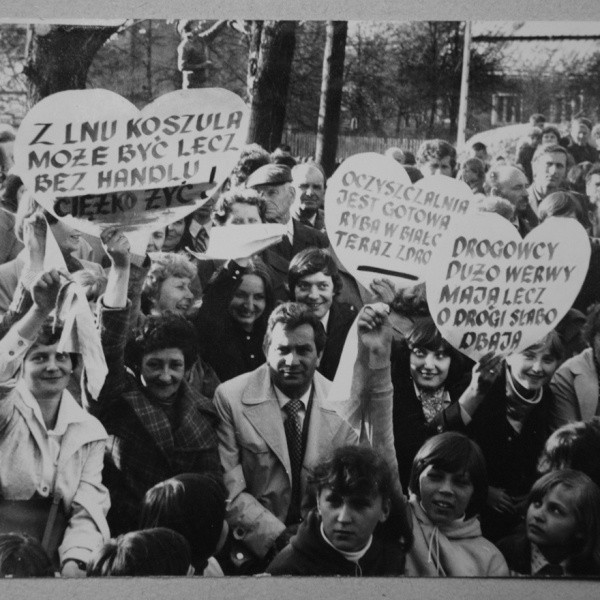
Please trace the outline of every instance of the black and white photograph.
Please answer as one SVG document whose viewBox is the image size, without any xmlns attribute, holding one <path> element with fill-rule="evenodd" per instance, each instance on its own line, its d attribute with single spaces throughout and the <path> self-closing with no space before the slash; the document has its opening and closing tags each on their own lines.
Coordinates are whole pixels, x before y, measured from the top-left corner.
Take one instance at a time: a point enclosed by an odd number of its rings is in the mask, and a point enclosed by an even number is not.
<svg viewBox="0 0 600 600">
<path fill-rule="evenodd" d="M 93 597 L 105 593 L 151 598 L 179 596 L 306 598 L 331 592 L 334 597 L 513 597 L 517 595 L 583 597 L 593 592 L 600 566 L 600 19 L 546 18 L 445 11 L 431 18 L 369 16 L 336 20 L 257 11 L 257 18 L 231 18 L 200 9 L 181 18 L 5 18 L 0 21 L 0 594 Z"/>
</svg>

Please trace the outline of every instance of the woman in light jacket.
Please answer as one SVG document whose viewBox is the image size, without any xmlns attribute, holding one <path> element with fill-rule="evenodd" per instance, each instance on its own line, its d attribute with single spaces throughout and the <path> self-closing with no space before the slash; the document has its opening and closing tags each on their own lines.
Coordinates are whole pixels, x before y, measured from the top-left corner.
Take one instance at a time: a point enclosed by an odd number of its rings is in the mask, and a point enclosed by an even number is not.
<svg viewBox="0 0 600 600">
<path fill-rule="evenodd" d="M 40 539 L 64 576 L 84 576 L 87 561 L 109 536 L 106 516 L 110 503 L 108 491 L 102 484 L 102 471 L 106 433 L 99 421 L 82 409 L 66 388 L 75 365 L 73 355 L 57 351 L 61 330 L 49 324 L 47 319 L 56 302 L 62 275 L 53 270 L 41 274 L 32 286 L 33 305 L 25 315 L 12 326 L 0 343 L 0 485 L 0 530 L 25 531 Z"/>
</svg>

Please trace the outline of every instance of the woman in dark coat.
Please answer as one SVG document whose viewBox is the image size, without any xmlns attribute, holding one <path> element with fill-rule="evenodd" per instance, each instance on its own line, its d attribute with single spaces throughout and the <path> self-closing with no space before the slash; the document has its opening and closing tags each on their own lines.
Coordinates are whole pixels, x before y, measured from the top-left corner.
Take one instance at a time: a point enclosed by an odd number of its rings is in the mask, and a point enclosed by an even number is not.
<svg viewBox="0 0 600 600">
<path fill-rule="evenodd" d="M 131 373 L 125 366 L 125 347 L 127 343 L 130 303 L 127 298 L 130 263 L 128 245 L 124 236 L 113 227 L 103 232 L 102 239 L 112 263 L 105 295 L 99 301 L 99 323 L 108 372 L 104 385 L 97 401 L 88 400 L 90 410 L 103 424 L 109 435 L 105 455 L 103 481 L 110 491 L 111 503 L 108 520 L 112 535 L 117 535 L 134 529 L 137 525 L 140 503 L 147 490 L 157 483 L 183 472 L 211 473 L 218 477 L 222 476 L 215 429 L 217 416 L 211 402 L 188 384 L 185 376 L 198 357 L 193 328 L 182 316 L 174 315 L 148 317 L 140 336 L 127 346 L 129 362 L 135 372 Z"/>
<path fill-rule="evenodd" d="M 259 256 L 239 258 L 219 265 L 213 265 L 216 269 L 205 289 L 201 306 L 191 318 L 197 332 L 203 359 L 211 365 L 222 382 L 255 369 L 265 361 L 262 345 L 268 318 L 274 307 L 273 273 Z M 231 236 L 235 236 L 235 226 L 256 225 L 264 222 L 266 207 L 263 199 L 253 191 L 236 189 L 222 195 L 216 203 L 212 217 L 214 226 L 230 228 Z"/>
<path fill-rule="evenodd" d="M 395 447 L 401 482 L 405 491 L 408 487 L 413 460 L 418 450 L 429 437 L 448 430 L 464 431 L 464 423 L 461 408 L 457 402 L 468 385 L 470 380 L 467 362 L 441 335 L 429 317 L 418 321 L 405 340 L 394 342 L 392 348 L 392 382 L 394 390 L 393 411 L 393 423 Z"/>
<path fill-rule="evenodd" d="M 489 488 L 487 506 L 480 516 L 484 536 L 493 542 L 508 534 L 523 518 L 523 502 L 536 478 L 537 462 L 550 431 L 549 416 L 554 399 L 548 384 L 563 356 L 563 346 L 557 333 L 553 331 L 537 343 L 517 353 L 510 355 L 494 375 L 496 379 L 478 405 L 469 410 L 473 418 L 466 427 L 467 435 L 479 444 L 486 458 Z"/>
<path fill-rule="evenodd" d="M 202 357 L 215 371 L 220 381 L 223 382 L 255 369 L 266 361 L 262 347 L 268 318 L 274 307 L 274 296 L 269 269 L 259 258 L 229 261 L 215 273 L 204 294 L 201 306 L 191 320 L 196 329 Z"/>
</svg>

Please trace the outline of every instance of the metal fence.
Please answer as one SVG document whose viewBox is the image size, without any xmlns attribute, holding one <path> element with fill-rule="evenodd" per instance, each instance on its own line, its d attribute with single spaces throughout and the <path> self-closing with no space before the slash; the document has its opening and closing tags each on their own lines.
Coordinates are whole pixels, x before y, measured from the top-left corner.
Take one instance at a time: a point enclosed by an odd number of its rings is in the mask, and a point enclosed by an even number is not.
<svg viewBox="0 0 600 600">
<path fill-rule="evenodd" d="M 384 138 L 368 136 L 345 136 L 343 135 L 338 137 L 337 159 L 341 161 L 352 155 L 363 152 L 372 152 L 383 153 L 387 148 L 395 146 L 416 153 L 420 145 L 425 138 Z M 315 155 L 316 139 L 316 134 L 312 133 L 284 133 L 282 143 L 288 144 L 291 148 L 292 155 L 302 157 Z"/>
</svg>

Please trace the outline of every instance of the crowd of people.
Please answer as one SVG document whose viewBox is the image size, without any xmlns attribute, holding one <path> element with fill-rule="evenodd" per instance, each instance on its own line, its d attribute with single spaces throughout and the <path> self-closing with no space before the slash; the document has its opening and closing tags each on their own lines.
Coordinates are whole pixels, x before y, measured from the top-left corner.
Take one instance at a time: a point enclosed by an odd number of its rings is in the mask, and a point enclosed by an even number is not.
<svg viewBox="0 0 600 600">
<path fill-rule="evenodd" d="M 3 577 L 155 575 L 195 575 L 504 576 L 590 577 L 600 575 L 600 198 L 600 161 L 589 119 L 574 119 L 568 137 L 537 115 L 513 162 L 488 156 L 485 145 L 476 143 L 459 163 L 455 147 L 443 140 L 426 140 L 415 155 L 396 147 L 385 152 L 404 166 L 412 181 L 435 174 L 462 179 L 472 190 L 480 209 L 506 217 L 523 237 L 549 216 L 577 219 L 588 233 L 592 252 L 587 276 L 572 307 L 556 328 L 530 346 L 503 358 L 490 352 L 475 364 L 443 338 L 429 312 L 425 284 L 397 290 L 387 278 L 375 279 L 368 290 L 356 281 L 331 249 L 323 215 L 327 177 L 319 164 L 297 161 L 286 146 L 270 153 L 255 144 L 247 146 L 223 188 L 188 217 L 152 233 L 144 256 L 134 254 L 123 230 L 107 226 L 100 239 L 77 232 L 41 206 L 12 171 L 4 181 L 0 215 L 0 572 Z M 280 241 L 254 255 L 228 260 L 204 259 L 213 228 L 228 227 L 233 240 L 238 226 L 276 222 L 286 229 Z M 89 317 L 67 324 L 66 297 L 90 305 Z M 48 267 L 49 239 L 55 239 L 64 265 Z M 342 351 L 352 343 L 357 360 L 345 365 Z M 106 367 L 98 385 L 98 365 Z"/>
</svg>

